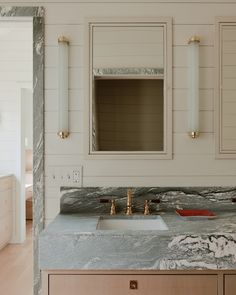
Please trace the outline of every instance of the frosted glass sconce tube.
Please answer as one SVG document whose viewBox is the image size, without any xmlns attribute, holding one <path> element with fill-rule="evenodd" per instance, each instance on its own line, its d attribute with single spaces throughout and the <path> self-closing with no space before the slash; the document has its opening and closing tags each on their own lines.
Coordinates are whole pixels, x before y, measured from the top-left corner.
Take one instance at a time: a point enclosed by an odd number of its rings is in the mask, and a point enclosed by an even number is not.
<svg viewBox="0 0 236 295">
<path fill-rule="evenodd" d="M 194 36 L 189 39 L 188 44 L 188 134 L 193 138 L 195 138 L 199 136 L 199 48 L 200 38 L 196 36 Z"/>
<path fill-rule="evenodd" d="M 62 36 L 58 38 L 58 109 L 58 135 L 63 139 L 68 137 L 69 135 L 69 127 L 68 104 L 68 71 L 69 41 L 66 37 Z"/>
</svg>

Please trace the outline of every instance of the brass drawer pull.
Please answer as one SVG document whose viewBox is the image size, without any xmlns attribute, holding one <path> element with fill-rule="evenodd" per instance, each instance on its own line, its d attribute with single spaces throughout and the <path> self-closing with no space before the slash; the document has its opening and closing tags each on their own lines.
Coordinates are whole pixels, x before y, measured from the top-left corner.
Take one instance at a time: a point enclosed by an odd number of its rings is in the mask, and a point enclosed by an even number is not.
<svg viewBox="0 0 236 295">
<path fill-rule="evenodd" d="M 130 289 L 133 290 L 137 290 L 138 288 L 138 281 L 134 280 L 130 280 L 130 284 L 128 285 L 130 285 Z"/>
</svg>

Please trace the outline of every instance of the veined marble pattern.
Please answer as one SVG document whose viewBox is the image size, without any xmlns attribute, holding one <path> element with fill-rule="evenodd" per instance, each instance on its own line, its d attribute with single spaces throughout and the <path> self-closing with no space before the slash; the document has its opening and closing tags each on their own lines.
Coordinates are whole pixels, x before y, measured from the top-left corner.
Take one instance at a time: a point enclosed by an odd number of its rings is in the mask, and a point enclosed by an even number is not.
<svg viewBox="0 0 236 295">
<path fill-rule="evenodd" d="M 94 68 L 93 71 L 93 75 L 96 76 L 101 76 L 101 77 L 105 75 L 105 76 L 109 75 L 114 76 L 121 76 L 125 75 L 130 76 L 128 75 L 147 76 L 159 76 L 164 74 L 164 69 L 162 68 L 127 68 L 123 67 L 121 68 Z"/>
<path fill-rule="evenodd" d="M 236 204 L 231 203 L 236 191 L 236 187 L 201 187 L 181 188 L 145 187 L 138 187 L 132 188 L 133 194 L 133 208 L 135 212 L 143 212 L 145 199 L 161 198 L 161 207 L 159 211 L 169 229 L 164 231 L 116 231 L 96 230 L 98 219 L 100 215 L 109 213 L 110 204 L 99 203 L 100 198 L 112 198 L 116 199 L 118 213 L 122 216 L 127 200 L 127 187 L 85 187 L 83 188 L 61 188 L 61 213 L 40 237 L 40 268 L 45 269 L 131 269 L 142 270 L 149 269 L 172 270 L 195 269 L 236 269 Z M 176 207 L 185 208 L 206 208 L 216 211 L 217 218 L 210 220 L 184 221 L 173 212 Z M 155 203 L 151 209 L 155 213 Z"/>
<path fill-rule="evenodd" d="M 174 237 L 168 245 L 168 251 L 169 249 L 168 258 L 163 258 L 160 264 L 160 269 L 228 269 L 230 265 L 234 270 L 236 267 L 236 234 L 225 234 L 221 234 L 207 235 L 182 235 Z"/>
<path fill-rule="evenodd" d="M 137 187 L 132 188 L 133 196 L 133 203 L 134 211 L 141 212 L 143 211 L 145 199 L 153 199 L 160 198 L 161 202 L 160 208 L 166 210 L 172 210 L 177 207 L 182 208 L 205 208 L 215 210 L 231 210 L 236 207 L 232 203 L 231 199 L 236 195 L 236 187 L 217 187 L 203 188 L 199 187 L 183 188 L 147 187 Z M 95 187 L 71 188 L 61 187 L 61 213 L 84 213 L 88 212 L 97 213 L 105 213 L 109 212 L 109 204 L 101 204 L 99 201 L 100 198 L 112 198 L 116 199 L 117 211 L 120 212 L 125 209 L 127 198 L 127 187 Z M 156 204 L 151 204 L 151 208 L 154 212 L 157 209 Z"/>
<path fill-rule="evenodd" d="M 19 16 L 28 17 L 39 17 L 43 18 L 45 13 L 45 11 L 43 7 L 37 7 L 17 6 L 19 7 L 11 6 L 1 6 L 0 9 L 0 16 L 3 17 L 21 17 Z"/>
<path fill-rule="evenodd" d="M 34 219 L 33 221 L 34 241 L 34 294 L 37 295 L 40 289 L 40 273 L 38 263 L 38 239 L 39 233 L 44 229 L 44 91 L 43 87 L 44 83 L 44 7 L 26 7 L 0 6 L 0 17 L 33 17 L 33 120 L 34 118 L 33 127 L 33 140 L 34 144 L 33 149 L 33 196 L 34 200 L 33 205 L 34 205 L 33 210 Z"/>
<path fill-rule="evenodd" d="M 236 216 L 235 211 L 229 212 L 218 212 L 218 217 L 214 220 L 188 221 L 184 221 L 175 214 L 167 211 L 162 217 L 169 229 L 164 231 L 147 231 L 136 230 L 134 231 L 96 230 L 99 216 L 90 215 L 74 214 L 59 215 L 40 236 L 40 265 L 41 269 L 110 269 L 149 270 L 154 269 L 158 270 L 209 269 L 236 269 L 236 236 L 235 229 L 231 225 L 236 223 Z M 224 225 L 223 229 L 220 225 Z"/>
</svg>

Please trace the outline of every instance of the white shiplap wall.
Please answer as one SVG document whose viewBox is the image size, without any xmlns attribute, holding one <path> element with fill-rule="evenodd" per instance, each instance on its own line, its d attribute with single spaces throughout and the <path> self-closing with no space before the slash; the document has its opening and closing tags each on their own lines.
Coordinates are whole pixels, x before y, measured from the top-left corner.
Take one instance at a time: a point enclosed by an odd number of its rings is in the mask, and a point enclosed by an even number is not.
<svg viewBox="0 0 236 295">
<path fill-rule="evenodd" d="M 12 241 L 14 242 L 19 241 L 17 235 L 18 228 L 21 227 L 17 209 L 20 198 L 20 194 L 21 172 L 19 159 L 21 154 L 19 149 L 20 145 L 21 128 L 20 124 L 21 120 L 21 97 L 21 87 L 27 87 L 32 88 L 33 70 L 33 63 L 32 44 L 33 38 L 32 21 L 13 21 L 2 19 L 4 20 L 0 20 L 0 174 L 13 174 L 15 177 L 15 184 L 13 190 L 13 209 L 13 226 Z M 32 108 L 28 111 L 32 112 Z"/>
<path fill-rule="evenodd" d="M 127 26 L 106 27 L 106 26 L 97 27 L 93 28 L 93 67 L 95 68 L 134 67 L 150 67 L 163 69 L 164 57 L 164 29 L 162 26 L 148 27 L 131 27 Z"/>
<path fill-rule="evenodd" d="M 20 92 L 19 89 L 22 84 L 32 83 L 32 22 L 22 22 L 0 21 L 0 174 L 7 173 L 16 173 L 17 151 L 16 152 L 17 142 L 17 138 L 19 130 L 19 96 Z"/>
<path fill-rule="evenodd" d="M 48 223 L 59 210 L 59 187 L 53 183 L 51 172 L 55 166 L 65 166 L 83 165 L 83 186 L 90 186 L 118 186 L 140 186 L 144 185 L 167 186 L 193 186 L 234 185 L 236 178 L 236 168 L 235 161 L 229 160 L 215 160 L 214 134 L 213 129 L 214 73 L 214 28 L 215 16 L 232 16 L 236 10 L 236 1 L 197 1 L 183 1 L 179 4 L 177 0 L 169 1 L 140 1 L 105 1 L 68 1 L 56 0 L 28 1 L 18 0 L 13 4 L 24 5 L 42 5 L 46 8 L 45 31 L 46 36 L 45 87 L 46 105 L 45 109 L 46 127 L 45 137 L 46 199 L 46 219 Z M 173 132 L 173 160 L 115 160 L 85 160 L 83 153 L 83 118 L 84 100 L 83 78 L 84 18 L 93 16 L 140 17 L 149 17 L 168 16 L 173 18 Z M 186 135 L 187 107 L 187 62 L 186 55 L 188 38 L 195 34 L 201 36 L 200 57 L 200 126 L 202 132 L 198 140 L 192 140 Z M 67 140 L 61 141 L 56 134 L 57 130 L 57 97 L 56 93 L 57 83 L 56 79 L 57 45 L 57 39 L 59 35 L 66 35 L 70 40 L 70 119 L 71 135 Z M 2 3 L 10 4 L 10 2 L 2 0 Z"/>
</svg>

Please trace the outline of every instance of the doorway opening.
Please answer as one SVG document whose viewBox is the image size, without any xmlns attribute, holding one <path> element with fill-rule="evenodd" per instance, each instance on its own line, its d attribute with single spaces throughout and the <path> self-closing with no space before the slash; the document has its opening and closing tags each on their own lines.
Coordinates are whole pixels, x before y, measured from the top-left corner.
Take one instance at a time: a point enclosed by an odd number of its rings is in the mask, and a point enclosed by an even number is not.
<svg viewBox="0 0 236 295">
<path fill-rule="evenodd" d="M 1 138 L 0 151 L 1 157 L 0 174 L 12 174 L 14 178 L 13 195 L 12 199 L 11 222 L 9 229 L 12 233 L 11 243 L 24 243 L 26 236 L 26 222 L 32 226 L 32 222 L 33 216 L 32 211 L 33 189 L 33 24 L 32 17 L 10 18 L 6 18 L 0 20 L 0 95 L 1 117 L 0 122 Z"/>
</svg>

